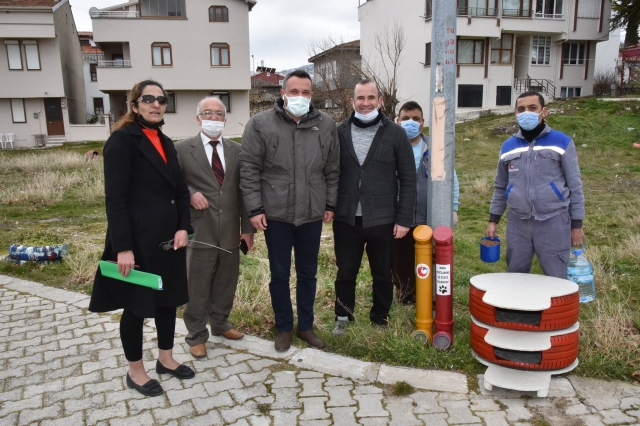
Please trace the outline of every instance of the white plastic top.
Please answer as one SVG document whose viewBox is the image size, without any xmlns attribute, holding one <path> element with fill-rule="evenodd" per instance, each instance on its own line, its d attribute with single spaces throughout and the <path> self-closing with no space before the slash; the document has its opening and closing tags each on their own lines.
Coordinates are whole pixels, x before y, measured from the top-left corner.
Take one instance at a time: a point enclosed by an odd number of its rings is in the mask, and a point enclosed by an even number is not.
<svg viewBox="0 0 640 426">
<path fill-rule="evenodd" d="M 551 298 L 565 296 L 579 291 L 578 285 L 568 280 L 541 275 L 518 273 L 491 273 L 474 276 L 470 280 L 471 285 L 486 292 L 482 300 L 489 305 L 500 308 L 527 311 L 541 311 L 551 307 Z"/>
<path fill-rule="evenodd" d="M 552 331 L 526 331 L 510 330 L 494 327 L 483 323 L 479 321 L 472 316 L 472 321 L 479 326 L 489 330 L 484 337 L 485 342 L 495 347 L 505 349 L 530 352 L 541 351 L 547 350 L 551 348 L 551 336 L 564 335 L 577 331 L 579 327 L 578 321 L 568 328 Z"/>
</svg>

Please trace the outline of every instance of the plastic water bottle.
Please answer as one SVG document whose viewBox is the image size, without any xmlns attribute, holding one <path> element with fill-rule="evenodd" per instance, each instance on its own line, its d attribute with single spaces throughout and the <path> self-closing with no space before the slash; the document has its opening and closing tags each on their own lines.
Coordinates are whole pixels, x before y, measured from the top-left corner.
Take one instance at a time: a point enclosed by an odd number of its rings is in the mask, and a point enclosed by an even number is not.
<svg viewBox="0 0 640 426">
<path fill-rule="evenodd" d="M 586 303 L 592 301 L 596 298 L 595 284 L 592 265 L 584 255 L 582 248 L 573 248 L 571 252 L 570 259 L 568 265 L 567 279 L 579 285 L 580 303 Z"/>
</svg>

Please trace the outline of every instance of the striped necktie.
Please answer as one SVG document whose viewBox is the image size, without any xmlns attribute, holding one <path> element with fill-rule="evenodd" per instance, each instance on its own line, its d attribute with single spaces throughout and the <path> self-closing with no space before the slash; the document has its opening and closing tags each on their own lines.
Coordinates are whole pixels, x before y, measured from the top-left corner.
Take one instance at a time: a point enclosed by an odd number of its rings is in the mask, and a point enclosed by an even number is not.
<svg viewBox="0 0 640 426">
<path fill-rule="evenodd" d="M 222 186 L 224 179 L 224 170 L 218 153 L 216 147 L 219 141 L 209 141 L 213 148 L 212 158 L 211 159 L 212 169 L 217 179 L 218 183 Z"/>
</svg>

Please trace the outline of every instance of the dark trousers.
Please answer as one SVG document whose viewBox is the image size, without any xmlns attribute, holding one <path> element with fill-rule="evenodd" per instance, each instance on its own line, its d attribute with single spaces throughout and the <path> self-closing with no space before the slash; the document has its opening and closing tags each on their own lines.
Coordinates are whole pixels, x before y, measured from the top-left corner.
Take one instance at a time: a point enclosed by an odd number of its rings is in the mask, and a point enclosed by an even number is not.
<svg viewBox="0 0 640 426">
<path fill-rule="evenodd" d="M 396 291 L 396 300 L 403 304 L 410 303 L 415 303 L 416 299 L 416 286 L 415 263 L 415 241 L 413 236 L 414 226 L 409 231 L 403 238 L 396 240 L 395 247 L 395 256 L 392 271 L 392 276 Z"/>
<path fill-rule="evenodd" d="M 120 325 L 120 334 L 125 356 L 128 361 L 133 362 L 141 360 L 143 355 L 143 326 L 144 318 L 138 317 L 129 310 L 125 309 L 122 314 Z M 168 350 L 173 348 L 175 330 L 176 314 L 176 307 L 166 307 L 156 310 L 155 322 L 157 331 L 158 344 L 158 348 L 162 350 Z"/>
<path fill-rule="evenodd" d="M 356 281 L 365 248 L 368 256 L 372 277 L 373 303 L 370 313 L 370 319 L 372 323 L 385 326 L 388 322 L 388 315 L 393 299 L 393 285 L 391 273 L 395 249 L 393 230 L 394 224 L 388 224 L 363 228 L 362 223 L 362 218 L 357 216 L 354 227 L 342 221 L 334 221 L 333 228 L 336 259 L 338 270 L 335 284 L 336 292 L 335 312 L 336 316 L 348 316 L 350 320 L 354 320 Z"/>
<path fill-rule="evenodd" d="M 508 210 L 506 231 L 507 243 L 507 250 L 506 259 L 509 272 L 530 273 L 534 253 L 545 275 L 559 278 L 566 279 L 571 246 L 571 219 L 568 211 L 543 221 L 539 221 L 532 218 L 528 219 L 522 219 Z"/>
<path fill-rule="evenodd" d="M 322 221 L 313 222 L 298 226 L 290 223 L 268 220 L 265 235 L 270 265 L 271 279 L 269 286 L 273 310 L 275 316 L 276 328 L 278 332 L 289 332 L 293 330 L 293 314 L 289 284 L 290 276 L 292 248 L 295 254 L 296 286 L 296 300 L 298 320 L 298 330 L 304 331 L 313 329 L 317 265 L 322 227 Z"/>
</svg>

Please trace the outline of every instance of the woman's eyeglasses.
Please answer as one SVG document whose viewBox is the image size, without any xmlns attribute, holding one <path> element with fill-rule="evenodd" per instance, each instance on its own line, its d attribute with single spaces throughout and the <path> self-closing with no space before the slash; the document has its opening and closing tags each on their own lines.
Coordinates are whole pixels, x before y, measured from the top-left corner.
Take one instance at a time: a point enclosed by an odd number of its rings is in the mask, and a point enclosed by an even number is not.
<svg viewBox="0 0 640 426">
<path fill-rule="evenodd" d="M 154 96 L 149 94 L 145 94 L 147 95 L 143 95 L 137 99 L 138 102 L 142 101 L 142 102 L 147 104 L 151 104 L 157 100 L 160 105 L 166 105 L 168 102 L 168 98 L 162 95 L 157 97 Z"/>
</svg>

